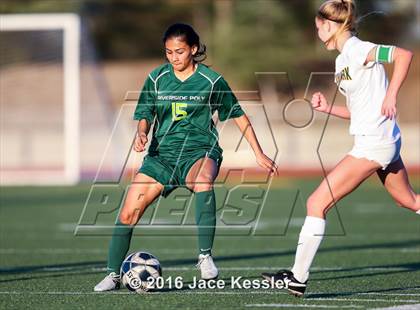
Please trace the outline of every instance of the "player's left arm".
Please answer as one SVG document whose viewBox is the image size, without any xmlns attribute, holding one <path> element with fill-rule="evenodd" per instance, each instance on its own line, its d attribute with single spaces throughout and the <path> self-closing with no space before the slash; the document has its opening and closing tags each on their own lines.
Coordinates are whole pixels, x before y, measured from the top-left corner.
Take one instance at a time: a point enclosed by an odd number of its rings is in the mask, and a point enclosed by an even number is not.
<svg viewBox="0 0 420 310">
<path fill-rule="evenodd" d="M 269 157 L 265 155 L 261 147 L 257 138 L 254 130 L 247 116 L 244 114 L 233 119 L 240 130 L 242 134 L 248 142 L 253 150 L 256 157 L 256 162 L 262 167 L 267 169 L 277 175 L 277 166 L 274 161 L 269 158 Z"/>
<path fill-rule="evenodd" d="M 413 56 L 412 52 L 399 47 L 391 46 L 378 45 L 369 52 L 366 61 L 371 62 L 394 63 L 394 68 L 393 72 L 381 110 L 382 114 L 390 118 L 396 117 L 396 104 L 399 91 L 403 83 L 407 76 Z"/>
</svg>

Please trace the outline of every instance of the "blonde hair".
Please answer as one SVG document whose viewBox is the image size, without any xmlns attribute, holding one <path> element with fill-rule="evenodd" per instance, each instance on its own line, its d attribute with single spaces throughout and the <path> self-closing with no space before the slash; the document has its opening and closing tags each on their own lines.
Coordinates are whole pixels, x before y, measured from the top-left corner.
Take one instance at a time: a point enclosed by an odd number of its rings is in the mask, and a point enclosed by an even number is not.
<svg viewBox="0 0 420 310">
<path fill-rule="evenodd" d="M 347 30 L 353 33 L 356 33 L 357 22 L 356 17 L 356 7 L 355 0 L 328 0 L 322 4 L 318 10 L 317 17 L 322 20 L 329 20 L 341 24 L 340 28 L 324 43 L 327 45 L 332 41 L 335 41 L 337 37 Z"/>
</svg>

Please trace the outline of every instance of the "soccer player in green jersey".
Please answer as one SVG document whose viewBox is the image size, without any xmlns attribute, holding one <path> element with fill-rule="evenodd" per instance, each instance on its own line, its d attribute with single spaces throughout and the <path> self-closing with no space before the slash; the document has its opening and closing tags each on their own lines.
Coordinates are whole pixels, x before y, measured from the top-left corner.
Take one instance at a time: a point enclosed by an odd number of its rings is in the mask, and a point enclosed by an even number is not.
<svg viewBox="0 0 420 310">
<path fill-rule="evenodd" d="M 222 150 L 218 143 L 218 133 L 212 119 L 213 114 L 217 111 L 219 120 L 233 119 L 254 151 L 257 163 L 275 174 L 277 170 L 276 164 L 264 154 L 248 119 L 228 85 L 221 75 L 201 63 L 205 56 L 205 47 L 192 27 L 184 24 L 174 24 L 166 30 L 163 40 L 168 61 L 151 72 L 146 80 L 134 114 L 134 119 L 139 121 L 134 150 L 138 152 L 144 151 L 150 126 L 154 123 L 152 139 L 149 149 L 129 191 L 118 218 L 110 244 L 108 260 L 108 275 L 94 287 L 94 291 L 106 291 L 118 289 L 120 285 L 119 269 L 128 251 L 133 229 L 148 206 L 160 195 L 166 196 L 177 187 L 185 186 L 195 194 L 195 216 L 198 229 L 198 239 L 199 253 L 198 266 L 201 272 L 201 278 L 207 280 L 217 278 L 218 272 L 211 255 L 215 231 L 216 219 L 215 215 L 216 211 L 213 183 L 218 174 L 222 159 Z"/>
</svg>

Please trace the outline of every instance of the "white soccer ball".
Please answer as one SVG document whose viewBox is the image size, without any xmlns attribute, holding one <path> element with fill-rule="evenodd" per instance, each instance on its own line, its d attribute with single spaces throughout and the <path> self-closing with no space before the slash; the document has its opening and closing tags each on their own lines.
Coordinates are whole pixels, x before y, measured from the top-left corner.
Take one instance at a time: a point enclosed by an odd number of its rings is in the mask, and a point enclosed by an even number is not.
<svg viewBox="0 0 420 310">
<path fill-rule="evenodd" d="M 155 288 L 156 279 L 162 276 L 162 272 L 161 268 L 160 263 L 156 257 L 149 253 L 145 252 L 136 252 L 127 256 L 121 266 L 121 277 L 123 285 L 132 291 L 139 293 L 148 291 Z"/>
</svg>

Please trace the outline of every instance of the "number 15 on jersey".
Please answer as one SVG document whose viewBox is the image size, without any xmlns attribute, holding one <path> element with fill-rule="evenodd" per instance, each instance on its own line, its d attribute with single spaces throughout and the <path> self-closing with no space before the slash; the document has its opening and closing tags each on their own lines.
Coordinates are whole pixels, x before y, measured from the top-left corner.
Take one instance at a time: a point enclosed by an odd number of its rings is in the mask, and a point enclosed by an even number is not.
<svg viewBox="0 0 420 310">
<path fill-rule="evenodd" d="M 178 121 L 184 119 L 187 115 L 187 110 L 186 112 L 187 104 L 188 103 L 172 102 L 172 120 L 174 121 Z"/>
</svg>

